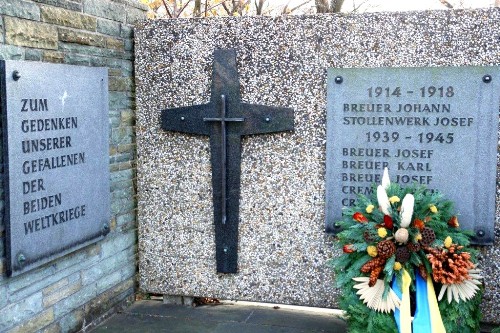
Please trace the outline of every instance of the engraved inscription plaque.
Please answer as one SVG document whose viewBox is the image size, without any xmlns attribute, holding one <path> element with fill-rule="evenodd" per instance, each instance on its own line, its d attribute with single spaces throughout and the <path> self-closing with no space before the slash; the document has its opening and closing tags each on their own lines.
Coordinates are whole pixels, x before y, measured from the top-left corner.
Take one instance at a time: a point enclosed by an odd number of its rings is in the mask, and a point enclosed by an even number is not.
<svg viewBox="0 0 500 333">
<path fill-rule="evenodd" d="M 6 233 L 7 271 L 9 275 L 17 275 L 101 239 L 109 230 L 110 201 L 109 192 L 108 83 L 107 69 L 20 61 L 1 61 L 0 66 L 0 83 L 4 157 L 5 219 Z"/>
<path fill-rule="evenodd" d="M 476 244 L 492 244 L 494 236 L 496 177 L 497 133 L 500 98 L 500 67 L 444 67 L 438 68 L 384 68 L 362 69 L 328 69 L 326 205 L 326 231 L 337 232 L 335 222 L 341 218 L 342 207 L 352 205 L 358 194 L 369 194 L 373 183 L 380 183 L 384 166 L 389 168 L 392 181 L 402 185 L 421 184 L 432 190 L 438 190 L 454 202 L 462 228 L 474 231 Z"/>
</svg>

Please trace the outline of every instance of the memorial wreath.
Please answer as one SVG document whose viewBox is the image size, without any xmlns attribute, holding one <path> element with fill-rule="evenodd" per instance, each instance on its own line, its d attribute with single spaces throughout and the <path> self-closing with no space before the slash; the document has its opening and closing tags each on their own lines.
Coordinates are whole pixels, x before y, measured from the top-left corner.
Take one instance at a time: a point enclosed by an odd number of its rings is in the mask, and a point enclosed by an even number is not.
<svg viewBox="0 0 500 333">
<path fill-rule="evenodd" d="M 481 273 L 476 264 L 477 251 L 469 246 L 472 233 L 460 229 L 457 216 L 452 213 L 453 203 L 443 198 L 442 194 L 428 190 L 424 187 L 416 185 L 405 187 L 390 183 L 387 167 L 382 178 L 382 184 L 374 187 L 373 193 L 369 196 L 359 195 L 354 207 L 344 208 L 342 220 L 337 223 L 344 229 L 337 236 L 344 254 L 330 261 L 336 276 L 337 286 L 341 289 L 340 306 L 345 311 L 350 332 L 451 333 L 478 332 L 481 315 L 479 307 L 482 296 Z"/>
</svg>

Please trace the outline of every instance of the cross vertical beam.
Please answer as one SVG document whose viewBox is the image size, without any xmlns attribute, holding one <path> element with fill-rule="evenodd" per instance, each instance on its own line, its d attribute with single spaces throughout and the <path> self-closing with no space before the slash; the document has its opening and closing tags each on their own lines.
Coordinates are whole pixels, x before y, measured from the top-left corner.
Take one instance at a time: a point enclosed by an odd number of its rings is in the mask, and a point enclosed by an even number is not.
<svg viewBox="0 0 500 333">
<path fill-rule="evenodd" d="M 242 135 L 262 134 L 294 130 L 294 120 L 293 109 L 287 108 L 241 103 L 239 80 L 236 63 L 236 53 L 233 48 L 228 50 L 215 50 L 212 77 L 211 99 L 208 104 L 168 109 L 162 111 L 161 117 L 162 129 L 177 132 L 210 136 L 212 176 L 213 199 L 217 273 L 237 273 L 239 209 L 241 164 L 241 139 Z"/>
<path fill-rule="evenodd" d="M 227 217 L 227 143 L 226 122 L 243 122 L 245 118 L 226 118 L 226 99 L 225 95 L 221 95 L 221 113 L 220 118 L 202 118 L 206 122 L 220 122 L 221 130 L 221 192 L 222 216 L 221 223 L 226 225 Z"/>
</svg>

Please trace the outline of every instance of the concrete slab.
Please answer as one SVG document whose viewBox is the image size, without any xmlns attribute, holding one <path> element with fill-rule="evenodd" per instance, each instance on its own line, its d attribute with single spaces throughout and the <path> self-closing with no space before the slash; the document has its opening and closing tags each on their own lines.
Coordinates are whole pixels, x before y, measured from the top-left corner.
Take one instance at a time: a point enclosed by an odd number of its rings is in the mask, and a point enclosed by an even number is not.
<svg viewBox="0 0 500 333">
<path fill-rule="evenodd" d="M 311 328 L 316 332 L 330 332 L 332 327 L 332 326 L 339 327 L 345 326 L 345 322 L 341 319 L 330 314 L 317 313 L 306 311 L 286 309 L 271 309 L 264 307 L 254 307 L 256 308 L 248 319 L 246 323 L 264 326 L 283 326 L 296 328 L 304 330 L 310 330 Z"/>
<path fill-rule="evenodd" d="M 153 332 L 183 333 L 187 332 L 194 333 L 272 333 L 343 333 L 347 331 L 347 327 L 344 321 L 334 314 L 328 313 L 319 313 L 301 310 L 264 307 L 249 305 L 238 305 L 238 303 L 224 303 L 220 305 L 210 305 L 195 307 L 188 307 L 180 305 L 170 305 L 164 304 L 160 301 L 138 301 L 125 311 L 115 315 L 95 328 L 92 332 L 120 333 Z"/>
</svg>

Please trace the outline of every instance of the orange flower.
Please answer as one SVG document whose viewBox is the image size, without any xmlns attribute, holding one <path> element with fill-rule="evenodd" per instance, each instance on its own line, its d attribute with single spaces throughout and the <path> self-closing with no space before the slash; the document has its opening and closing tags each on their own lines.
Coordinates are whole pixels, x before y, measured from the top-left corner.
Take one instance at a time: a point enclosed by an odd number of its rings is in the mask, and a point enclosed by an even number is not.
<svg viewBox="0 0 500 333">
<path fill-rule="evenodd" d="M 368 221 L 368 220 L 362 213 L 358 212 L 357 212 L 353 214 L 353 219 L 358 222 L 363 223 L 369 222 Z"/>
<path fill-rule="evenodd" d="M 419 219 L 415 219 L 413 223 L 415 227 L 419 229 L 420 230 L 422 230 L 425 226 L 424 222 L 423 221 Z"/>
</svg>

